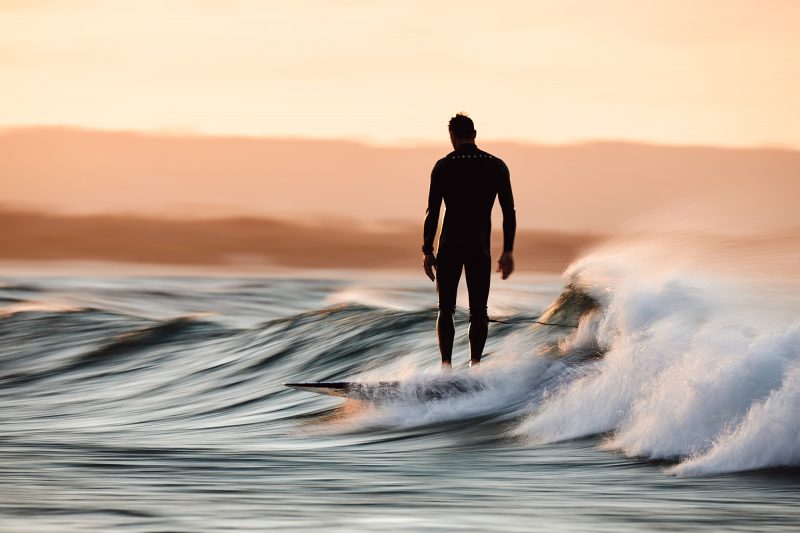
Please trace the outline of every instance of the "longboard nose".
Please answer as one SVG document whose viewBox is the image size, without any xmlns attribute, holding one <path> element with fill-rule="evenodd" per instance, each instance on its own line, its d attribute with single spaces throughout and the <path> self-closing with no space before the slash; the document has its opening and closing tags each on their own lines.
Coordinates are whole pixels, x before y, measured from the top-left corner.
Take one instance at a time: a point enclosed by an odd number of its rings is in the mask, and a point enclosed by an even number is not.
<svg viewBox="0 0 800 533">
<path fill-rule="evenodd" d="M 288 383 L 284 385 L 299 390 L 332 396 L 347 397 L 350 387 L 350 383 L 344 382 L 330 382 L 328 383 Z"/>
</svg>

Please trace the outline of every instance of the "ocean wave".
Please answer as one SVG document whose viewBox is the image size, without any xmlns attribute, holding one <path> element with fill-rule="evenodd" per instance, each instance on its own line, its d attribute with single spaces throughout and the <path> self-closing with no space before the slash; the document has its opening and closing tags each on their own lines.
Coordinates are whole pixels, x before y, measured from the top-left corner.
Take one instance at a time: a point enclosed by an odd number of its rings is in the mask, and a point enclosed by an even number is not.
<svg viewBox="0 0 800 533">
<path fill-rule="evenodd" d="M 108 286 L 114 286 L 114 303 L 109 309 L 71 303 L 59 286 L 51 291 L 43 280 L 38 300 L 0 316 L 0 376 L 4 435 L 11 439 L 52 434 L 81 445 L 101 437 L 108 443 L 146 446 L 262 446 L 265 435 L 309 431 L 352 436 L 340 441 L 324 439 L 317 446 L 380 442 L 404 437 L 416 439 L 416 446 L 441 446 L 442 427 L 472 439 L 480 429 L 486 438 L 543 443 L 598 436 L 601 447 L 635 457 L 669 462 L 666 472 L 680 477 L 799 464 L 800 334 L 795 302 L 759 279 L 721 276 L 663 264 L 654 269 L 641 264 L 641 246 L 591 253 L 573 265 L 565 277 L 565 289 L 539 316 L 518 312 L 492 323 L 485 361 L 478 369 L 455 368 L 449 375 L 439 372 L 435 330 L 436 311 L 410 287 L 407 306 L 383 305 L 393 291 L 365 294 L 360 286 L 320 280 L 312 285 L 323 305 L 302 311 L 290 300 L 280 308 L 287 312 L 268 320 L 233 327 L 224 313 L 258 316 L 252 302 L 277 301 L 274 291 L 285 290 L 286 299 L 305 297 L 301 287 L 269 282 L 181 282 L 173 293 L 164 279 L 154 283 L 155 290 L 140 290 L 133 281 L 108 282 L 86 290 L 108 295 Z M 284 382 L 394 379 L 404 384 L 392 397 L 373 402 L 348 402 L 286 390 Z M 467 316 L 460 307 L 455 315 L 458 332 L 455 358 L 465 361 Z M 157 295 L 158 305 L 191 311 L 164 318 L 122 309 L 147 310 Z"/>
<path fill-rule="evenodd" d="M 603 434 L 602 447 L 632 456 L 675 462 L 667 471 L 677 475 L 707 474 L 797 464 L 800 459 L 800 434 L 798 374 L 800 367 L 800 330 L 791 296 L 776 300 L 767 280 L 721 276 L 707 277 L 696 271 L 664 268 L 654 276 L 631 251 L 625 262 L 619 261 L 620 250 L 614 250 L 614 261 L 599 253 L 575 265 L 568 278 L 602 304 L 600 310 L 587 316 L 578 332 L 561 347 L 567 352 L 595 345 L 605 356 L 582 367 L 583 374 L 551 391 L 548 399 L 534 409 L 512 432 L 536 442 L 553 442 Z"/>
</svg>

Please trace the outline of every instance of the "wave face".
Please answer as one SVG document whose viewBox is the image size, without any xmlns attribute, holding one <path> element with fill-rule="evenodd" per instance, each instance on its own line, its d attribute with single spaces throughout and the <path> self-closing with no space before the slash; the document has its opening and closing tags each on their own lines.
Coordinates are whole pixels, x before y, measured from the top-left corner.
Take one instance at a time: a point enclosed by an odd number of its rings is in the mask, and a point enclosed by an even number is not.
<svg viewBox="0 0 800 533">
<path fill-rule="evenodd" d="M 275 527 L 381 530 L 401 528 L 470 531 L 517 531 L 534 519 L 548 528 L 593 526 L 599 518 L 614 531 L 661 525 L 679 509 L 687 521 L 713 529 L 724 523 L 709 519 L 695 504 L 710 492 L 727 491 L 731 502 L 755 490 L 779 491 L 782 498 L 742 512 L 741 523 L 759 524 L 766 512 L 774 525 L 797 524 L 800 481 L 791 472 L 779 482 L 744 476 L 722 485 L 712 475 L 800 463 L 800 329 L 794 292 L 757 277 L 710 274 L 653 257 L 652 251 L 639 244 L 610 246 L 578 260 L 563 278 L 535 277 L 492 283 L 490 336 L 483 366 L 467 370 L 466 287 L 460 287 L 454 371 L 440 372 L 435 334 L 435 293 L 430 282 L 376 275 L 359 280 L 343 275 L 254 278 L 5 278 L 0 285 L 0 488 L 0 521 L 13 530 L 256 530 Z M 387 402 L 344 401 L 285 388 L 287 381 L 401 380 L 405 386 Z M 628 504 L 631 491 L 650 495 L 647 505 L 632 511 Z M 735 512 L 720 498 L 703 501 L 719 515 Z M 349 509 L 348 520 L 331 519 L 343 508 Z M 398 501 L 411 513 L 398 519 Z M 674 476 L 695 480 L 676 487 Z M 420 390 L 439 389 L 433 401 Z"/>
</svg>

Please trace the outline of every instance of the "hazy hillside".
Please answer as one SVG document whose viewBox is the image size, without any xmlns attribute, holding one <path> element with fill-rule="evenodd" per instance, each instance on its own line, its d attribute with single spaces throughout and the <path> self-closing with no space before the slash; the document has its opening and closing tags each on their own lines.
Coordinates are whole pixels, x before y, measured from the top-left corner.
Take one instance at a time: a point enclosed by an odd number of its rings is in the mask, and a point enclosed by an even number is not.
<svg viewBox="0 0 800 533">
<path fill-rule="evenodd" d="M 0 133 L 0 200 L 6 207 L 46 209 L 64 213 L 116 213 L 184 216 L 253 215 L 263 217 L 346 218 L 369 222 L 421 223 L 431 166 L 450 149 L 444 136 L 441 145 L 416 147 L 380 147 L 345 141 L 230 137 L 178 136 L 41 127 L 8 129 Z M 511 169 L 520 227 L 585 232 L 608 232 L 637 217 L 653 218 L 654 214 L 681 219 L 685 210 L 714 216 L 722 227 L 740 226 L 744 230 L 798 226 L 800 199 L 800 152 L 780 149 L 733 149 L 685 146 L 678 147 L 606 142 L 561 146 L 479 142 L 480 146 L 505 158 Z"/>
</svg>

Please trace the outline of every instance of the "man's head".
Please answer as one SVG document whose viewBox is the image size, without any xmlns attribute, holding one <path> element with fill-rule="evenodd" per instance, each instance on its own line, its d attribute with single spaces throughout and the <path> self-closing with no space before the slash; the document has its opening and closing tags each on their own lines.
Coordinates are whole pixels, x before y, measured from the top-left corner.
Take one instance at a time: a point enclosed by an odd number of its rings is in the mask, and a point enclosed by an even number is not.
<svg viewBox="0 0 800 533">
<path fill-rule="evenodd" d="M 474 143 L 476 132 L 473 121 L 464 113 L 459 113 L 450 119 L 448 127 L 450 134 L 451 142 L 455 148 L 464 143 Z"/>
</svg>

